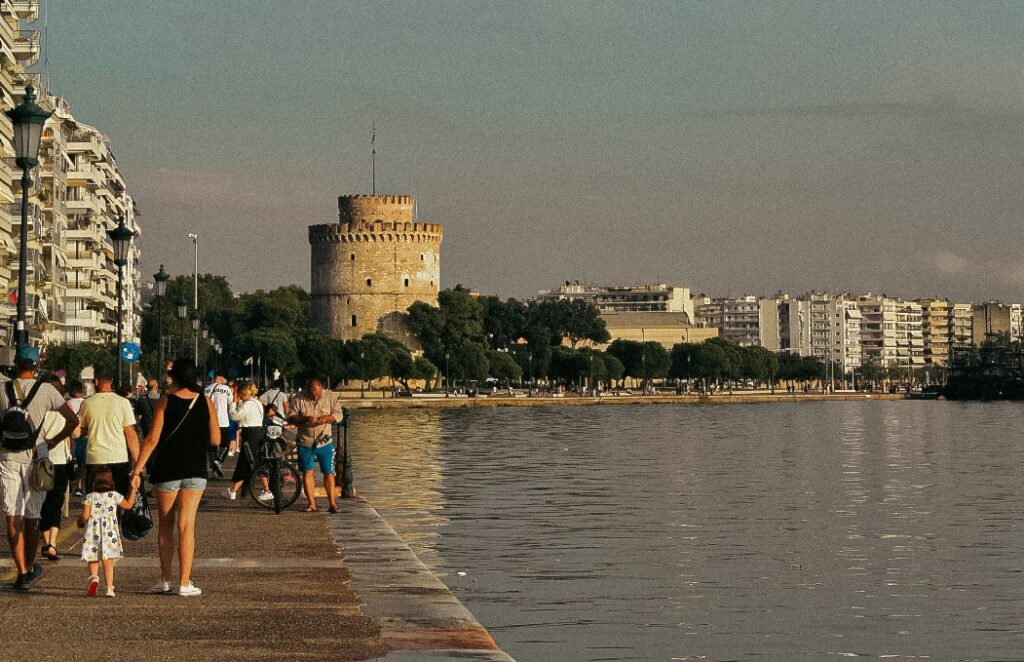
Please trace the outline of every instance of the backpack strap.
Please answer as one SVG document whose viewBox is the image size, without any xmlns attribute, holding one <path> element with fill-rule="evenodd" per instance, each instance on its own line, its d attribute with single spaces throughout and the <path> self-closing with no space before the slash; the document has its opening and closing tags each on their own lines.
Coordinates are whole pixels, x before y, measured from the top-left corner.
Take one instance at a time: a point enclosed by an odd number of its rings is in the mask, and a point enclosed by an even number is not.
<svg viewBox="0 0 1024 662">
<path fill-rule="evenodd" d="M 22 403 L 21 405 L 23 408 L 27 408 L 37 393 L 40 389 L 43 383 L 42 381 L 37 380 L 32 387 L 29 392 L 29 393 Z"/>
<path fill-rule="evenodd" d="M 8 402 L 10 407 L 18 406 L 19 402 L 19 399 L 16 393 L 14 380 L 12 380 L 7 382 L 5 386 L 6 394 L 8 398 Z"/>
</svg>

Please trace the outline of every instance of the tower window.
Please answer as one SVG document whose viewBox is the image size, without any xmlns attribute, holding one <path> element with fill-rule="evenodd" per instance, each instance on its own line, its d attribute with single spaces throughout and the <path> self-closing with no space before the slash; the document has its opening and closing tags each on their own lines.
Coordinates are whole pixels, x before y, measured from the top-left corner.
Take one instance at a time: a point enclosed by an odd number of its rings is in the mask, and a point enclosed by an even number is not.
<svg viewBox="0 0 1024 662">
<path fill-rule="evenodd" d="M 404 280 L 404 286 L 407 287 L 409 286 L 409 280 L 410 279 L 406 278 Z"/>
<path fill-rule="evenodd" d="M 356 259 L 356 255 L 353 253 L 351 254 L 350 255 L 350 260 L 354 261 Z"/>
<path fill-rule="evenodd" d="M 366 285 L 368 286 L 372 286 L 372 279 L 368 278 L 367 280 L 366 278 Z"/>
<path fill-rule="evenodd" d="M 351 319 L 351 325 L 354 327 L 358 326 L 357 325 L 357 316 L 352 314 Z"/>
<path fill-rule="evenodd" d="M 420 255 L 421 261 L 425 261 L 425 258 L 424 254 L 422 254 Z"/>
</svg>

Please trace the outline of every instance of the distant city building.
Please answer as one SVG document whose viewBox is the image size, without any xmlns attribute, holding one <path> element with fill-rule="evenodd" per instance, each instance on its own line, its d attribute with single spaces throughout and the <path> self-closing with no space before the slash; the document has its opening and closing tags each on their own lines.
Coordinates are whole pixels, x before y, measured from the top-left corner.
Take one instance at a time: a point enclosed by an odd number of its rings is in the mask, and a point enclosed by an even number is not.
<svg viewBox="0 0 1024 662">
<path fill-rule="evenodd" d="M 718 330 L 710 327 L 695 327 L 691 325 L 689 316 L 682 312 L 607 312 L 600 314 L 610 336 L 609 344 L 619 339 L 641 342 L 657 342 L 670 349 L 677 343 L 699 343 L 718 336 Z"/>
<path fill-rule="evenodd" d="M 623 286 L 594 286 L 566 281 L 565 284 L 554 290 L 541 290 L 534 299 L 538 301 L 557 300 L 584 300 L 594 305 L 602 313 L 643 312 L 660 312 L 685 313 L 689 323 L 693 324 L 694 314 L 689 288 L 659 284 Z"/>
<path fill-rule="evenodd" d="M 973 319 L 972 330 L 973 344 L 980 345 L 988 338 L 997 335 L 1008 335 L 1011 340 L 1020 340 L 1024 332 L 1022 324 L 1022 306 L 1018 304 L 1005 304 L 998 302 L 989 302 L 973 306 Z"/>
<path fill-rule="evenodd" d="M 402 315 L 414 302 L 420 301 L 436 306 L 440 280 L 440 247 L 443 236 L 442 225 L 416 221 L 414 197 L 404 195 L 345 195 L 338 198 L 339 219 L 337 223 L 308 226 L 308 236 L 311 247 L 311 300 L 314 325 L 334 337 L 345 340 L 359 339 L 368 334 L 383 332 L 407 341 L 408 337 L 399 321 Z"/>
</svg>

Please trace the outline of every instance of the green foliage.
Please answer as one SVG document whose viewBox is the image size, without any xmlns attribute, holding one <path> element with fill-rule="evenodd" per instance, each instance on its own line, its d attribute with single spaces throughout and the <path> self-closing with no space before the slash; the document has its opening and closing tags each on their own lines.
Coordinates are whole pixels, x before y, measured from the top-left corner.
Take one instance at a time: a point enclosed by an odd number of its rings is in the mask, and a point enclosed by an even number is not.
<svg viewBox="0 0 1024 662">
<path fill-rule="evenodd" d="M 106 368 L 112 371 L 116 371 L 117 363 L 114 346 L 91 343 L 78 343 L 74 344 L 48 346 L 40 366 L 46 371 L 55 372 L 63 370 L 68 381 L 80 378 L 82 369 L 90 366 L 97 368 Z"/>
<path fill-rule="evenodd" d="M 522 370 L 515 360 L 507 352 L 495 351 L 488 351 L 487 355 L 490 376 L 502 381 L 509 382 L 516 382 L 520 380 L 522 375 Z"/>
</svg>

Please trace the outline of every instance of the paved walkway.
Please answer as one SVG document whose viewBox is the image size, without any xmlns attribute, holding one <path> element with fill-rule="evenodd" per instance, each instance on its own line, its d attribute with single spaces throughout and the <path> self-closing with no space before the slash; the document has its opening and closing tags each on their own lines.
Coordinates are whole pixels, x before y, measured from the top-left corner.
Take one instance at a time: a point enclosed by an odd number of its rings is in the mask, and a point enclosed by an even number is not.
<svg viewBox="0 0 1024 662">
<path fill-rule="evenodd" d="M 511 662 L 457 599 L 430 573 L 369 504 L 359 499 L 343 501 L 340 514 L 308 513 L 299 504 L 279 515 L 256 507 L 248 498 L 230 502 L 223 494 L 227 481 L 211 481 L 197 524 L 197 560 L 192 581 L 204 591 L 197 599 L 145 593 L 159 577 L 155 530 L 138 542 L 125 541 L 125 555 L 116 570 L 117 598 L 85 597 L 87 571 L 80 559 L 81 531 L 69 520 L 61 533 L 61 562 L 40 561 L 46 569 L 29 594 L 10 591 L 13 569 L 5 539 L 0 546 L 0 631 L 4 632 L 1 659 L 18 650 L 17 658 L 36 660 L 99 659 L 107 661 L 216 660 L 223 662 L 273 660 L 383 660 L 398 662 L 456 660 Z M 72 515 L 80 513 L 79 499 L 72 499 Z"/>
</svg>

